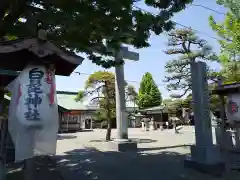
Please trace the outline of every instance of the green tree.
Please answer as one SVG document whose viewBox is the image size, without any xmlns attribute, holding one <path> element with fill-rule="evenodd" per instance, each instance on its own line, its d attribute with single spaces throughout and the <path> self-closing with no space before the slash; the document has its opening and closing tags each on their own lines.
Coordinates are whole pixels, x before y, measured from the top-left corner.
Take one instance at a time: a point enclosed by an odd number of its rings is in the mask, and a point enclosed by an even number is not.
<svg viewBox="0 0 240 180">
<path fill-rule="evenodd" d="M 181 118 L 181 112 L 183 105 L 183 100 L 179 98 L 175 99 L 168 98 L 170 99 L 165 99 L 164 98 L 163 103 L 166 107 L 168 111 L 168 113 L 170 116 L 175 115 L 177 117 Z"/>
<path fill-rule="evenodd" d="M 231 59 L 235 59 L 240 56 L 240 30 L 239 32 L 240 24 L 240 19 L 236 19 L 232 13 L 230 12 L 228 12 L 225 16 L 224 22 L 217 23 L 214 19 L 213 15 L 209 17 L 209 22 L 210 26 L 218 35 L 221 39 L 220 38 L 219 42 L 221 46 L 221 50 L 223 57 L 221 58 L 223 62 L 228 61 Z"/>
<path fill-rule="evenodd" d="M 209 84 L 208 89 L 209 87 L 209 102 L 210 110 L 214 112 L 214 111 L 219 110 L 220 106 L 220 100 L 218 95 L 211 94 L 212 90 L 216 88 L 216 83 L 211 83 L 213 84 Z M 185 98 L 183 99 L 182 103 L 182 107 L 186 108 L 190 108 L 191 110 L 192 106 L 192 94 L 190 94 Z"/>
<path fill-rule="evenodd" d="M 240 24 L 240 19 L 238 19 L 230 12 L 228 12 L 225 17 L 224 22 L 217 23 L 214 19 L 213 15 L 209 17 L 209 23 L 212 29 L 218 34 L 220 38 L 219 42 L 221 46 L 221 53 L 219 59 L 222 66 L 223 67 L 219 75 L 223 77 L 224 83 L 227 83 L 240 82 L 240 63 L 239 65 L 240 57 L 240 30 L 239 32 Z"/>
<path fill-rule="evenodd" d="M 141 81 L 139 90 L 138 95 L 138 105 L 139 109 L 151 108 L 152 107 L 161 105 L 162 101 L 162 97 L 160 92 L 156 84 L 153 79 L 151 74 L 148 72 L 144 74 Z"/>
<path fill-rule="evenodd" d="M 191 79 L 190 64 L 198 60 L 202 60 L 206 62 L 217 60 L 217 56 L 213 53 L 212 49 L 205 40 L 200 38 L 196 36 L 195 32 L 191 29 L 187 28 L 188 29 L 176 29 L 172 31 L 168 34 L 169 39 L 168 40 L 168 44 L 169 48 L 164 52 L 169 55 L 178 55 L 177 58 L 167 62 L 165 68 L 167 75 L 164 80 L 167 84 L 167 89 L 170 91 L 183 91 L 179 94 L 172 94 L 173 97 L 179 98 L 191 91 Z"/>
<path fill-rule="evenodd" d="M 111 138 L 112 119 L 115 115 L 115 105 L 116 107 L 115 99 L 114 74 L 110 72 L 99 71 L 90 75 L 87 80 L 85 84 L 85 90 L 79 92 L 76 98 L 76 101 L 82 101 L 84 97 L 89 96 L 94 96 L 91 100 L 98 104 L 100 108 L 106 110 L 104 111 L 100 111 L 102 115 L 106 117 L 108 124 L 107 130 L 106 139 L 108 142 Z"/>
<path fill-rule="evenodd" d="M 97 71 L 89 76 L 85 84 L 85 87 L 83 91 L 79 91 L 79 92 L 75 100 L 78 101 L 83 101 L 85 97 L 89 97 L 93 98 L 91 100 L 94 104 L 98 104 L 100 109 L 95 113 L 95 117 L 100 121 L 107 120 L 107 128 L 106 139 L 108 142 L 111 138 L 112 121 L 116 118 L 116 112 L 115 81 L 115 75 L 111 72 L 101 71 Z M 126 97 L 130 99 L 133 99 L 134 94 L 136 94 L 136 92 L 134 92 L 134 88 L 126 83 Z"/>
<path fill-rule="evenodd" d="M 235 16 L 236 18 L 240 19 L 240 1 L 238 0 L 217 0 L 217 3 L 220 5 L 224 5 L 224 7 L 225 7 L 231 10 L 231 11 Z"/>
<path fill-rule="evenodd" d="M 170 104 L 173 100 L 174 99 L 169 98 L 168 99 L 164 99 L 163 98 L 162 103 L 165 107 L 166 104 L 166 106 Z"/>
<path fill-rule="evenodd" d="M 160 11 L 156 16 L 150 13 L 144 12 L 133 5 L 140 0 L 77 0 L 6 0 L 2 0 L 0 4 L 0 38 L 4 39 L 6 36 L 11 38 L 35 36 L 38 28 L 36 24 L 42 23 L 43 28 L 47 30 L 49 39 L 59 46 L 64 48 L 69 51 L 76 52 L 82 52 L 87 54 L 89 59 L 96 64 L 108 68 L 115 65 L 115 61 L 108 57 L 114 55 L 106 49 L 106 45 L 111 48 L 118 49 L 121 43 L 126 43 L 134 46 L 138 48 L 149 46 L 148 39 L 152 32 L 158 35 L 164 31 L 168 31 L 174 27 L 174 23 L 170 20 L 173 15 L 185 8 L 186 4 L 191 3 L 193 0 L 163 0 L 159 1 L 151 0 L 145 0 L 145 5 L 156 8 Z"/>
</svg>

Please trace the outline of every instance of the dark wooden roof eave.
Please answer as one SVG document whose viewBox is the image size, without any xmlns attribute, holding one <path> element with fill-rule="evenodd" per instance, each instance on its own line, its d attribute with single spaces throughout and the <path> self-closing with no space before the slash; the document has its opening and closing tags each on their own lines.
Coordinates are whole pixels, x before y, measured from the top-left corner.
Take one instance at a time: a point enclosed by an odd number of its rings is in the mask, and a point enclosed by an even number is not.
<svg viewBox="0 0 240 180">
<path fill-rule="evenodd" d="M 17 77 L 18 73 L 19 72 L 12 72 L 11 70 L 11 72 L 4 70 L 0 69 L 0 89 L 3 89 L 11 82 Z"/>
<path fill-rule="evenodd" d="M 231 84 L 225 84 L 218 87 L 212 91 L 212 94 L 223 95 L 233 94 L 240 93 L 240 83 L 233 83 Z"/>
<path fill-rule="evenodd" d="M 61 112 L 69 112 L 69 110 L 59 105 L 58 106 L 58 110 Z"/>
<path fill-rule="evenodd" d="M 56 74 L 57 75 L 69 76 L 74 70 L 77 66 L 81 64 L 84 58 L 78 56 L 73 53 L 68 52 L 55 46 L 55 45 L 48 41 L 42 41 L 37 38 L 24 38 L 26 39 L 21 39 L 10 41 L 6 41 L 0 42 L 0 60 L 1 68 L 14 71 L 21 71 L 29 62 L 33 61 L 41 63 L 51 63 L 55 64 Z"/>
<path fill-rule="evenodd" d="M 4 90 L 6 86 L 16 78 L 17 77 L 11 76 L 4 76 L 0 75 L 0 87 L 1 91 L 3 88 Z"/>
</svg>

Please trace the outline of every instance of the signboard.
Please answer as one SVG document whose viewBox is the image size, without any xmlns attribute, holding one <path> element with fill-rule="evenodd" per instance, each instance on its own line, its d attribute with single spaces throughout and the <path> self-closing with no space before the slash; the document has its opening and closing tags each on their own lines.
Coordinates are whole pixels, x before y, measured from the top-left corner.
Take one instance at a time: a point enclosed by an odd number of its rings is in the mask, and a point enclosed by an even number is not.
<svg viewBox="0 0 240 180">
<path fill-rule="evenodd" d="M 226 109 L 226 113 L 228 120 L 231 123 L 235 123 L 233 122 L 239 121 L 240 123 L 240 94 L 231 94 L 227 96 Z"/>
<path fill-rule="evenodd" d="M 56 150 L 56 146 L 58 127 L 58 123 L 59 119 L 58 114 L 58 108 L 56 100 L 55 80 L 55 76 L 54 72 L 49 71 L 43 66 L 29 66 L 24 68 L 16 79 L 7 86 L 8 90 L 12 93 L 9 109 L 9 131 L 13 141 L 15 145 L 15 161 L 21 161 L 30 158 L 34 156 L 43 155 L 50 155 L 55 154 Z"/>
</svg>

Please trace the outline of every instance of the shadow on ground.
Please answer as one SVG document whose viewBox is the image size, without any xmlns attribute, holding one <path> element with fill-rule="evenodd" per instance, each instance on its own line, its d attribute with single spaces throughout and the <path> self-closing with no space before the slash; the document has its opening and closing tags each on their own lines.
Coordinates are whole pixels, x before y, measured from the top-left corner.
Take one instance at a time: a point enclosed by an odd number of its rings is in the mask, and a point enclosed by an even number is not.
<svg viewBox="0 0 240 180">
<path fill-rule="evenodd" d="M 133 142 L 135 142 L 139 144 L 142 143 L 152 143 L 157 142 L 157 140 L 149 139 L 147 139 L 133 138 L 128 139 Z M 106 142 L 106 140 L 104 139 L 100 139 L 96 140 L 92 140 L 89 142 Z M 112 140 L 114 140 L 113 138 Z"/>
<path fill-rule="evenodd" d="M 185 157 L 184 155 L 175 152 L 165 151 L 160 152 L 156 154 L 144 153 L 136 153 L 132 152 L 127 153 L 113 152 L 102 152 L 94 148 L 88 148 L 84 149 L 76 149 L 68 152 L 64 155 L 55 157 L 57 162 L 58 166 L 67 168 L 72 172 L 69 179 L 74 180 L 124 180 L 162 180 L 194 180 L 192 179 L 200 180 L 204 179 L 205 180 L 222 180 L 226 178 L 213 177 L 209 175 L 202 174 L 197 172 L 183 167 L 183 161 Z M 239 175 L 238 177 L 231 177 L 231 180 L 235 180 L 239 179 Z"/>
<path fill-rule="evenodd" d="M 138 143 L 150 143 L 157 142 L 157 140 L 149 139 L 143 139 L 135 138 L 131 138 L 130 141 Z"/>
<path fill-rule="evenodd" d="M 184 144 L 182 145 L 169 146 L 161 147 L 157 147 L 143 148 L 138 148 L 138 151 L 146 151 L 161 150 L 169 149 L 178 148 L 186 148 L 186 149 L 190 147 L 192 144 Z"/>
<path fill-rule="evenodd" d="M 77 138 L 77 136 L 71 135 L 62 135 L 58 134 L 57 139 L 58 140 L 71 139 Z"/>
<path fill-rule="evenodd" d="M 93 129 L 80 129 L 76 130 L 61 130 L 57 133 L 64 134 L 70 134 L 80 132 L 93 132 Z"/>
<path fill-rule="evenodd" d="M 93 129 L 83 129 L 78 132 L 93 132 Z"/>
<path fill-rule="evenodd" d="M 35 174 L 33 179 L 36 180 L 63 180 L 63 178 L 56 167 L 57 167 L 56 161 L 53 161 L 51 157 L 46 156 L 44 157 L 35 157 L 35 162 L 34 166 L 36 171 L 35 171 L 34 175 Z M 13 164 L 9 164 L 7 167 L 7 180 L 24 180 L 24 167 L 23 163 L 15 163 Z"/>
</svg>

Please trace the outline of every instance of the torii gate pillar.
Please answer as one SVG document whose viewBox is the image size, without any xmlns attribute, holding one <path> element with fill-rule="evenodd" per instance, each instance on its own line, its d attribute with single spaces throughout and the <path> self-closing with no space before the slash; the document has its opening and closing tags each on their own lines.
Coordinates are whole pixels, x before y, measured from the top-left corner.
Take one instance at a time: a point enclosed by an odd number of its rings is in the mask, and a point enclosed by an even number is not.
<svg viewBox="0 0 240 180">
<path fill-rule="evenodd" d="M 126 106 L 125 91 L 124 67 L 124 66 L 125 65 L 117 65 L 115 68 L 115 82 L 116 102 L 116 111 L 117 131 L 117 138 L 111 144 L 111 148 L 118 151 L 127 151 L 132 150 L 136 151 L 137 149 L 137 144 L 134 142 L 130 142 L 128 139 L 128 123 Z M 115 62 L 119 62 L 124 59 L 133 60 L 137 61 L 138 59 L 139 61 L 139 54 L 134 52 L 129 51 L 127 47 L 121 47 L 120 51 L 116 53 L 115 54 Z"/>
</svg>

